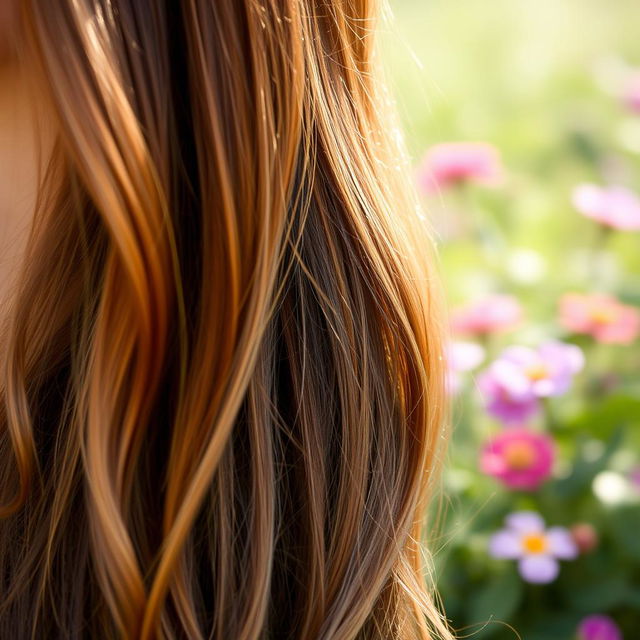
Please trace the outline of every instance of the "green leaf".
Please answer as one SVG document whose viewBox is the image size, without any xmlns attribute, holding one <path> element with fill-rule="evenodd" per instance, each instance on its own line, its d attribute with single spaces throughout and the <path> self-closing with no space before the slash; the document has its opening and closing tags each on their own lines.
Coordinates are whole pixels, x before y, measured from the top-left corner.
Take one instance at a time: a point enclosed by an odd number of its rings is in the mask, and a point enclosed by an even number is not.
<svg viewBox="0 0 640 640">
<path fill-rule="evenodd" d="M 613 453 L 618 450 L 623 441 L 625 432 L 624 426 L 620 425 L 614 431 L 606 443 L 605 448 L 601 455 L 594 460 L 587 460 L 582 457 L 580 450 L 577 451 L 576 456 L 571 474 L 555 483 L 555 489 L 559 497 L 566 498 L 574 496 L 589 485 L 597 473 L 605 469 L 608 462 Z"/>
<path fill-rule="evenodd" d="M 618 508 L 609 520 L 610 527 L 613 535 L 622 550 L 636 559 L 640 560 L 640 507 L 637 505 L 629 505 Z"/>
<path fill-rule="evenodd" d="M 522 634 L 524 640 L 571 640 L 574 636 L 576 627 L 580 618 L 576 613 L 566 612 L 556 614 L 549 612 L 544 618 L 537 621 L 531 631 L 528 630 Z"/>
<path fill-rule="evenodd" d="M 629 595 L 629 586 L 627 581 L 624 577 L 616 576 L 612 576 L 585 583 L 575 583 L 567 591 L 567 596 L 573 607 L 577 610 L 588 612 L 589 611 L 604 611 L 615 607 L 626 602 Z"/>
<path fill-rule="evenodd" d="M 611 436 L 622 424 L 640 424 L 640 397 L 618 393 L 607 396 L 597 403 L 591 401 L 586 410 L 568 422 L 568 426 L 576 431 L 581 431 L 597 435 L 604 438 Z"/>
<path fill-rule="evenodd" d="M 511 623 L 514 614 L 522 599 L 523 591 L 523 582 L 514 569 L 498 577 L 482 589 L 478 590 L 469 604 L 469 612 L 467 620 L 469 624 L 478 625 L 470 629 L 474 638 L 487 638 L 504 629 L 504 623 Z"/>
</svg>

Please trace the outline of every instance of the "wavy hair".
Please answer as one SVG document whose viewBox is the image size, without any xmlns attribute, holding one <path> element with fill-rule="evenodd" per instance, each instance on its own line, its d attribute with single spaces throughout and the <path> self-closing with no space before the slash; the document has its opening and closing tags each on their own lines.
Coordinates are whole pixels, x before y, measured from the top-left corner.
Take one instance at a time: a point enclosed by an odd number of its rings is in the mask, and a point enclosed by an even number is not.
<svg viewBox="0 0 640 640">
<path fill-rule="evenodd" d="M 408 163 L 379 67 L 375 38 L 379 6 L 372 0 L 22 0 L 22 52 L 54 114 L 57 136 L 41 185 L 25 256 L 2 334 L 2 372 L 0 378 L 0 577 L 0 638 L 78 638 L 276 640 L 451 638 L 428 575 L 431 537 L 422 531 L 446 447 L 448 418 L 442 354 L 446 325 L 432 236 L 408 180 Z"/>
</svg>

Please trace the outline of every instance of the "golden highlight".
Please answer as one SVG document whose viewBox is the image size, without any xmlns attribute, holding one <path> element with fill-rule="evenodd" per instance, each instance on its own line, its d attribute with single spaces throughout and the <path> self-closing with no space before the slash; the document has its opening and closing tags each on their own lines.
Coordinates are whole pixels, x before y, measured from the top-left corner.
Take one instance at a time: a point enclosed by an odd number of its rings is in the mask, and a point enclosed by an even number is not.
<svg viewBox="0 0 640 640">
<path fill-rule="evenodd" d="M 446 446 L 448 418 L 442 350 L 446 325 L 432 241 L 408 180 L 408 166 L 379 68 L 375 43 L 378 4 L 372 0 L 23 0 L 23 52 L 55 114 L 58 134 L 42 185 L 20 278 L 2 335 L 0 511 L 0 638 L 30 638 L 410 640 L 451 637 L 426 573 L 424 523 Z"/>
</svg>

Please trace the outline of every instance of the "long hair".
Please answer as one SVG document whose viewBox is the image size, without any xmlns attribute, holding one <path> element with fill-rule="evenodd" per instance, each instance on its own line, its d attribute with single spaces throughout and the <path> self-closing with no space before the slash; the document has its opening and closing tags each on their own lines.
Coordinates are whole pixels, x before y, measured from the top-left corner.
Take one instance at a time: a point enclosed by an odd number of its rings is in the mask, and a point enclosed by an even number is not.
<svg viewBox="0 0 640 640">
<path fill-rule="evenodd" d="M 317 640 L 450 638 L 428 575 L 430 536 L 423 530 L 447 439 L 448 418 L 443 355 L 446 325 L 432 234 L 417 205 L 390 98 L 381 79 L 375 41 L 378 12 L 374 0 L 22 0 L 22 52 L 56 121 L 56 140 L 42 180 L 28 244 L 3 331 L 0 399 L 0 638 L 255 639 Z"/>
</svg>

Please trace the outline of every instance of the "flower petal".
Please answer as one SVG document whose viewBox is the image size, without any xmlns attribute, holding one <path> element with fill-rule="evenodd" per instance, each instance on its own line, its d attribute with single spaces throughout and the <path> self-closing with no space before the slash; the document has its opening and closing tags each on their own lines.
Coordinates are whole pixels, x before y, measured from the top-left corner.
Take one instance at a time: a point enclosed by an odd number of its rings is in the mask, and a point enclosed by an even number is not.
<svg viewBox="0 0 640 640">
<path fill-rule="evenodd" d="M 543 531 L 545 527 L 544 519 L 537 512 L 531 511 L 520 511 L 511 513 L 505 518 L 505 522 L 508 528 L 519 533 L 533 533 Z"/>
<path fill-rule="evenodd" d="M 520 536 L 516 533 L 507 529 L 503 529 L 493 534 L 489 542 L 489 553 L 493 558 L 510 559 L 515 559 L 520 558 L 523 554 L 523 550 L 520 539 Z"/>
<path fill-rule="evenodd" d="M 521 558 L 518 563 L 518 567 L 520 574 L 526 582 L 542 584 L 552 582 L 557 576 L 559 572 L 559 562 L 554 558 L 547 555 L 529 555 Z"/>
<path fill-rule="evenodd" d="M 553 395 L 559 395 L 564 392 L 565 388 L 566 387 L 557 385 L 557 381 L 546 378 L 533 382 L 532 385 L 533 390 L 536 395 L 541 397 L 545 397 Z"/>
<path fill-rule="evenodd" d="M 575 208 L 584 215 L 595 219 L 602 208 L 603 196 L 603 190 L 595 184 L 587 183 L 576 185 L 572 194 L 572 202 Z"/>
<path fill-rule="evenodd" d="M 557 371 L 565 371 L 570 374 L 574 374 L 583 369 L 585 362 L 585 357 L 583 351 L 576 345 L 555 340 L 551 340 L 540 345 L 539 349 L 540 357 Z"/>
<path fill-rule="evenodd" d="M 622 640 L 623 637 L 620 629 L 613 619 L 606 615 L 598 614 L 593 614 L 584 618 L 580 623 L 578 627 L 578 636 L 579 640 Z"/>
<path fill-rule="evenodd" d="M 489 370 L 498 386 L 506 391 L 514 399 L 521 398 L 525 399 L 533 396 L 530 386 L 530 382 L 519 367 L 508 360 L 500 359 L 493 362 Z"/>
<path fill-rule="evenodd" d="M 547 541 L 549 545 L 549 550 L 552 555 L 558 558 L 565 559 L 574 559 L 578 554 L 578 548 L 573 538 L 568 530 L 563 527 L 556 526 L 550 527 L 547 531 Z"/>
<path fill-rule="evenodd" d="M 447 351 L 447 360 L 451 369 L 462 372 L 471 370 L 481 364 L 485 357 L 485 349 L 480 345 L 476 343 L 468 341 L 455 341 L 448 344 Z"/>
</svg>

